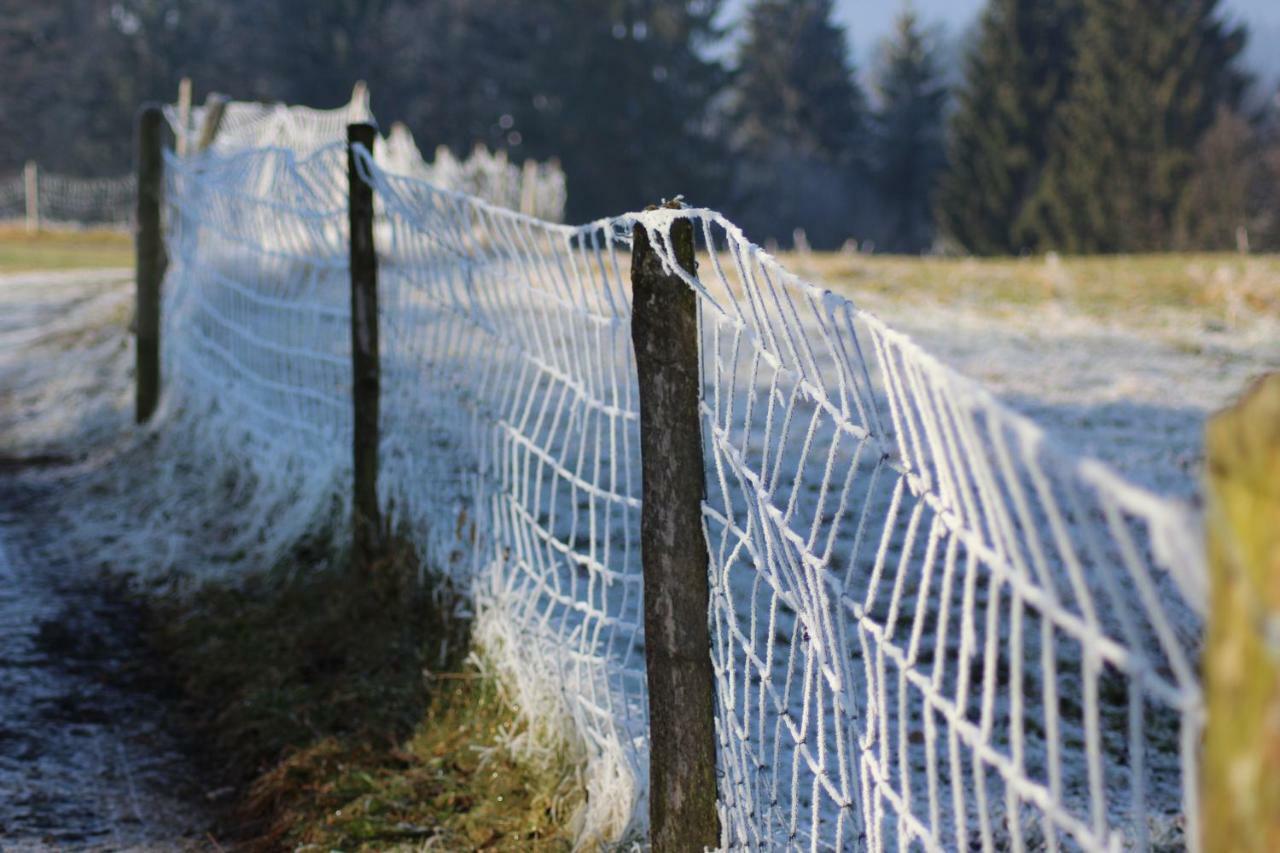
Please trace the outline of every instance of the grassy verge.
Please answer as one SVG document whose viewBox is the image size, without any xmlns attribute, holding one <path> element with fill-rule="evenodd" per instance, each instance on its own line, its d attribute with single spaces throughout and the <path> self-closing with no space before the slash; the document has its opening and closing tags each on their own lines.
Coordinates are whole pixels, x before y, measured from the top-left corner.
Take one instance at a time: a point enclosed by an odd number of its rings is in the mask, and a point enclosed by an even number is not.
<svg viewBox="0 0 1280 853">
<path fill-rule="evenodd" d="M 828 253 L 784 253 L 779 260 L 800 276 L 816 278 L 832 288 L 851 295 L 873 293 L 902 299 L 918 295 L 945 303 L 975 303 L 1016 311 L 1025 306 L 1056 300 L 1090 316 L 1135 315 L 1158 309 L 1190 309 L 1221 317 L 1241 308 L 1263 313 L 1280 313 L 1280 255 L 1178 254 L 1128 256 L 993 258 L 927 258 Z"/>
<path fill-rule="evenodd" d="M 0 227 L 0 273 L 107 267 L 129 267 L 134 263 L 132 239 L 130 234 L 118 231 L 44 231 L 30 235 L 20 228 Z"/>
<path fill-rule="evenodd" d="M 199 729 L 239 800 L 226 836 L 252 850 L 569 849 L 573 841 L 567 825 L 582 797 L 572 766 L 555 758 L 537 762 L 517 755 L 510 745 L 523 731 L 518 715 L 492 681 L 466 662 L 465 625 L 447 615 L 448 590 L 438 585 L 431 595 L 417 582 L 414 561 L 403 554 L 364 571 L 350 570 L 318 549 L 301 553 L 295 563 L 248 578 L 236 586 L 210 583 L 192 595 L 166 600 L 156 607 L 155 641 L 174 663 Z"/>
</svg>

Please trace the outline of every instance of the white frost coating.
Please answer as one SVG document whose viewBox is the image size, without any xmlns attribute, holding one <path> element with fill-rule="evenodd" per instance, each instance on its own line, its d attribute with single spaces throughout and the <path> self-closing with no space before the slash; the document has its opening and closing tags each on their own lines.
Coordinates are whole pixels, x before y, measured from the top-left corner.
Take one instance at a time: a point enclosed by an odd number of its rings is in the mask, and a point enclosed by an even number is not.
<svg viewBox="0 0 1280 853">
<path fill-rule="evenodd" d="M 565 175 L 557 162 L 526 162 L 523 168 L 509 161 L 505 150 L 491 151 L 478 143 L 466 160 L 457 160 L 446 146 L 437 148 L 433 162 L 426 162 L 406 125 L 395 123 L 385 138 L 379 138 L 374 153 L 376 163 L 386 172 L 420 179 L 440 188 L 471 195 L 496 205 L 525 213 L 549 222 L 563 221 L 566 196 Z"/>
<path fill-rule="evenodd" d="M 699 274 L 685 277 L 700 299 L 708 485 L 703 521 L 710 555 L 724 845 L 732 847 L 1106 849 L 1197 842 L 1195 754 L 1203 710 L 1194 664 L 1200 619 L 1178 590 L 1196 590 L 1205 573 L 1190 514 L 1056 448 L 1036 426 L 855 305 L 788 273 L 715 212 L 700 210 L 640 212 L 578 228 L 552 224 L 385 170 L 363 149 L 358 155 L 381 210 L 378 226 L 383 397 L 382 500 L 433 565 L 471 589 L 478 639 L 541 738 L 528 749 L 567 749 L 581 757 L 589 797 L 575 824 L 582 843 L 637 837 L 645 828 L 648 758 L 639 553 L 638 415 L 630 338 L 629 239 L 642 226 L 670 269 L 670 225 L 690 218 L 701 243 Z M 328 146 L 303 159 L 276 148 L 169 161 L 170 248 L 163 339 L 167 397 L 140 468 L 97 478 L 118 513 L 88 517 L 93 528 L 137 531 L 103 547 L 106 558 L 132 554 L 141 570 L 213 563 L 228 571 L 344 514 L 350 435 L 350 350 L 344 149 Z M 140 507 L 126 526 L 118 510 Z"/>
</svg>

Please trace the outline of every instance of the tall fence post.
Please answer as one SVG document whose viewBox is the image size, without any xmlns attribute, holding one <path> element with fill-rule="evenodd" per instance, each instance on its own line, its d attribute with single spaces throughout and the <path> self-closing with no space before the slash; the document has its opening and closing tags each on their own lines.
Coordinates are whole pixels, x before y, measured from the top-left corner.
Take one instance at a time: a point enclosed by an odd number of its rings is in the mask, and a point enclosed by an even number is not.
<svg viewBox="0 0 1280 853">
<path fill-rule="evenodd" d="M 372 188 L 360 177 L 354 147 L 358 143 L 372 152 L 376 133 L 374 125 L 362 123 L 348 125 L 348 161 L 351 299 L 352 381 L 354 413 L 353 446 L 354 489 L 353 498 L 353 530 L 356 565 L 367 566 L 379 547 L 381 528 L 377 495 L 380 383 L 377 283 L 377 260 L 374 243 L 374 209 Z"/>
<path fill-rule="evenodd" d="M 1202 837 L 1207 851 L 1280 851 L 1280 373 L 1273 373 L 1253 386 L 1236 406 L 1213 417 L 1206 430 L 1207 514 L 1210 572 L 1210 609 L 1203 663 L 1208 716 L 1204 748 Z"/>
<path fill-rule="evenodd" d="M 37 233 L 40 229 L 41 224 L 40 220 L 38 167 L 35 161 L 27 161 L 24 166 L 25 223 L 27 233 Z"/>
<path fill-rule="evenodd" d="M 160 315 L 161 285 L 165 264 L 163 241 L 161 231 L 161 201 L 163 189 L 163 167 L 162 136 L 164 121 L 161 108 L 154 104 L 146 104 L 140 110 L 138 120 L 135 256 L 136 300 L 135 330 L 136 334 L 136 421 L 141 424 L 150 418 L 158 403 L 161 385 L 160 364 Z"/>
<path fill-rule="evenodd" d="M 641 542 L 644 582 L 644 618 L 650 737 L 650 826 L 653 851 L 698 850 L 719 845 L 720 837 L 717 809 L 714 679 L 710 652 L 708 559 L 702 526 L 705 475 L 699 409 L 701 384 L 696 294 L 673 272 L 665 271 L 644 225 L 634 227 L 631 266 L 633 294 L 632 333 L 639 383 L 643 495 Z M 676 219 L 669 230 L 672 253 L 683 270 L 696 270 L 693 223 L 687 219 Z"/>
</svg>

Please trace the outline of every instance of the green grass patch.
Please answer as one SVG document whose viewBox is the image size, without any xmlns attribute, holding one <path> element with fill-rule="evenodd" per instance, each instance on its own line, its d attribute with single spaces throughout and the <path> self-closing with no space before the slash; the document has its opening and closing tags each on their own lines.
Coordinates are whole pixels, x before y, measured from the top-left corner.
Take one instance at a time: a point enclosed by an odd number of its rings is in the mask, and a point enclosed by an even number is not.
<svg viewBox="0 0 1280 853">
<path fill-rule="evenodd" d="M 43 231 L 30 235 L 20 228 L 0 228 L 0 273 L 71 269 L 114 267 L 131 267 L 134 261 L 132 236 L 127 232 L 98 230 L 76 231 Z"/>
<path fill-rule="evenodd" d="M 559 850 L 571 848 L 570 821 L 583 797 L 572 764 L 556 757 L 533 761 L 509 747 L 524 730 L 518 714 L 492 680 L 467 663 L 467 625 L 451 615 L 454 598 L 446 583 L 419 584 L 417 564 L 407 548 L 366 570 L 356 570 L 324 548 L 303 549 L 292 563 L 231 583 L 209 583 L 188 596 L 164 598 L 156 607 L 155 640 L 175 666 L 197 726 L 240 798 L 226 836 L 252 850 L 388 850 L 433 846 L 445 849 Z"/>
</svg>

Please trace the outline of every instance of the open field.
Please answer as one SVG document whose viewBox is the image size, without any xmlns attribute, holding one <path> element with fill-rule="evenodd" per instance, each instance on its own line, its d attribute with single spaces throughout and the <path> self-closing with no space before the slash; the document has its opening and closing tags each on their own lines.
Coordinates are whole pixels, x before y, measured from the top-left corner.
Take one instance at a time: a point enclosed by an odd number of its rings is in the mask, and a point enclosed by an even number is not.
<svg viewBox="0 0 1280 853">
<path fill-rule="evenodd" d="M 21 226 L 0 226 L 0 273 L 48 270 L 117 267 L 130 267 L 134 263 L 132 237 L 129 233 L 118 231 L 44 231 L 33 235 L 26 233 Z"/>
<path fill-rule="evenodd" d="M 1009 404 L 1033 418 L 1068 448 L 1103 460 L 1131 480 L 1160 493 L 1197 500 L 1201 467 L 1201 435 L 1206 415 L 1232 401 L 1255 376 L 1280 368 L 1280 257 L 1224 254 L 1004 259 L 938 259 L 815 254 L 783 256 L 783 263 L 801 276 L 821 282 L 915 338 L 923 347 L 987 386 Z"/>
<path fill-rule="evenodd" d="M 1231 322 L 1247 312 L 1280 316 L 1280 255 L 1211 254 L 1071 257 L 1046 256 L 990 259 L 970 258 L 952 259 L 857 255 L 837 253 L 785 253 L 780 258 L 785 266 L 803 276 L 822 281 L 853 297 L 864 296 L 898 299 L 921 297 L 937 303 L 984 307 L 996 316 L 1014 316 L 1024 308 L 1056 303 L 1079 315 L 1137 323 L 1163 311 L 1194 312 L 1208 321 Z"/>
</svg>

